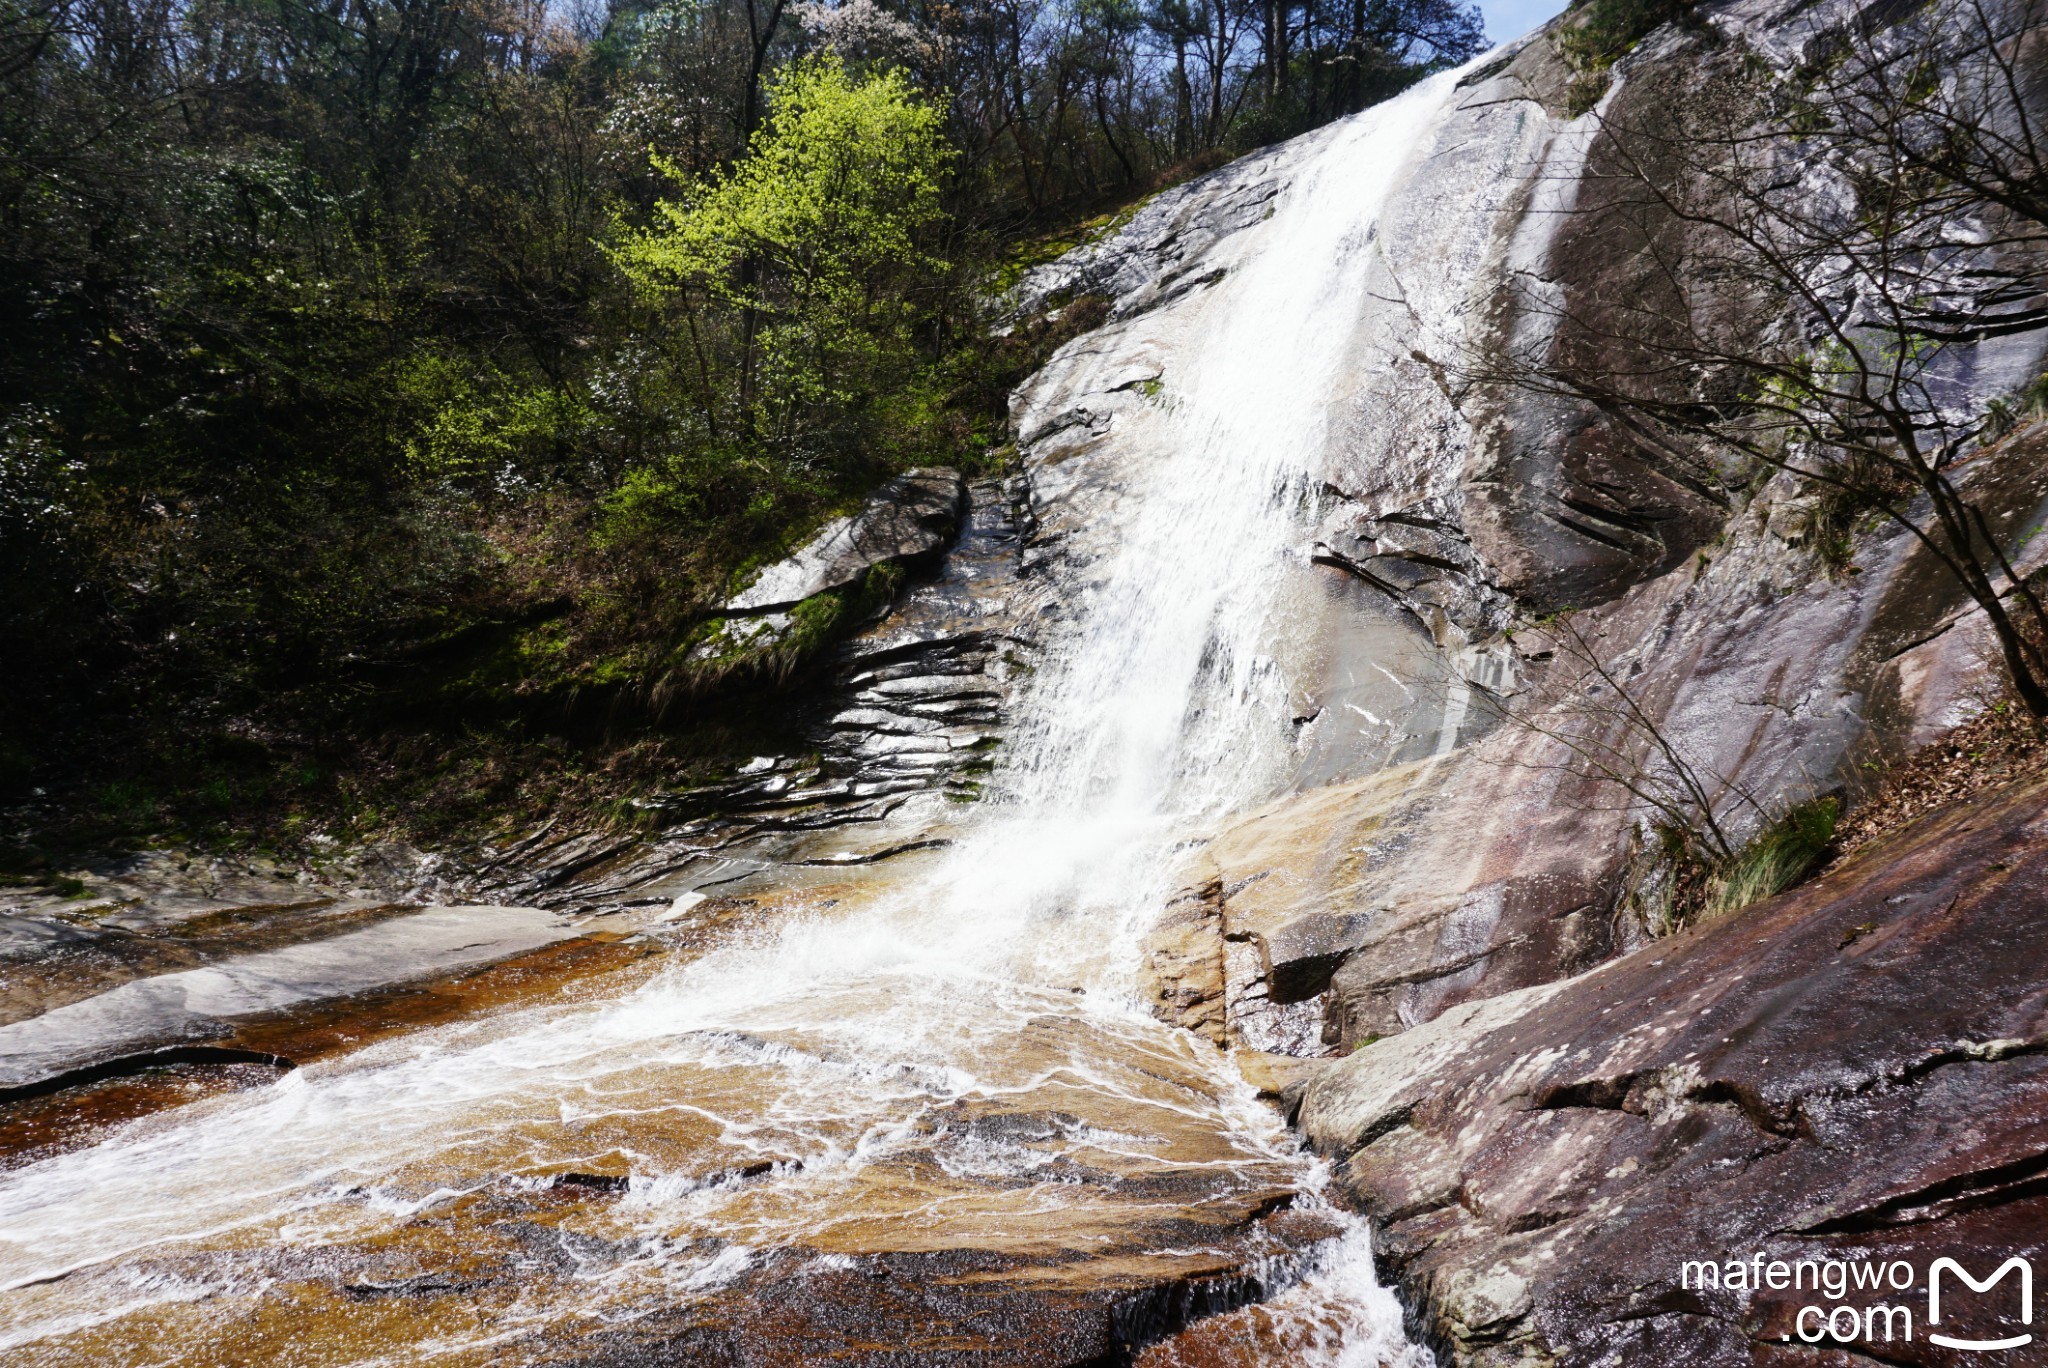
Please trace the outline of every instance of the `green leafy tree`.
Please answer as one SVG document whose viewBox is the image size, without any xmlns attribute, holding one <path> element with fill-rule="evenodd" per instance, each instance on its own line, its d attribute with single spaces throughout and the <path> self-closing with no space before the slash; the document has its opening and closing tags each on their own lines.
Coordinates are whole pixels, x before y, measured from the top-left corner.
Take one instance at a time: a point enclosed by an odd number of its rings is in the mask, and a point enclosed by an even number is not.
<svg viewBox="0 0 2048 1368">
<path fill-rule="evenodd" d="M 658 161 L 683 193 L 658 203 L 654 227 L 629 235 L 619 253 L 622 265 L 647 295 L 676 304 L 696 348 L 712 438 L 774 444 L 790 454 L 817 456 L 859 440 L 879 401 L 915 369 L 919 284 L 949 269 L 928 244 L 943 214 L 942 187 L 952 153 L 944 138 L 944 109 L 919 95 L 902 72 L 855 75 L 837 57 L 819 56 L 789 65 L 770 87 L 770 112 L 742 160 L 729 169 L 697 179 Z"/>
</svg>

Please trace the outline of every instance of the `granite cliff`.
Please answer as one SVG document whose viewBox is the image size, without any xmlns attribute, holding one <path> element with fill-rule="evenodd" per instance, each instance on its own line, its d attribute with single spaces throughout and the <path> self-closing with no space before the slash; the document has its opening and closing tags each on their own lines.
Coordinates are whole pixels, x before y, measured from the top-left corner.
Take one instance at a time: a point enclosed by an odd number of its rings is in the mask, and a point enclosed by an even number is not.
<svg viewBox="0 0 2048 1368">
<path fill-rule="evenodd" d="M 1661 913 L 1659 855 L 1645 810 L 1558 740 L 1560 652 L 1535 625 L 1562 608 L 1644 718 L 1634 732 L 1758 801 L 1729 804 L 1735 844 L 1817 798 L 1856 810 L 1889 770 L 2000 702 L 2002 682 L 1986 621 L 1925 546 L 1895 527 L 1864 526 L 1847 569 L 1818 554 L 1810 486 L 1683 460 L 1616 414 L 1554 394 L 1461 383 L 1569 314 L 1588 335 L 1550 337 L 1555 354 L 1598 347 L 1601 310 L 1669 285 L 1656 239 L 1625 240 L 1587 206 L 1615 192 L 1608 127 L 1670 125 L 1709 109 L 1735 130 L 1756 121 L 1767 92 L 1849 33 L 1882 33 L 1902 15 L 1880 7 L 1737 2 L 1653 31 L 1617 67 L 1595 110 L 1581 113 L 1555 27 L 1473 69 L 1374 229 L 1375 306 L 1360 314 L 1330 440 L 1315 452 L 1322 523 L 1300 554 L 1323 578 L 1290 639 L 1300 766 L 1290 793 L 1212 833 L 1152 941 L 1150 991 L 1159 1014 L 1253 1057 L 1346 1184 L 1383 1226 L 1382 1264 L 1409 1296 L 1416 1328 L 1452 1363 L 1812 1362 L 1792 1333 L 1790 1293 L 1680 1290 L 1679 1257 L 1902 1258 L 2040 1256 L 2043 1147 L 2029 1091 L 2044 1027 L 2037 882 L 2044 794 L 2027 782 L 1892 832 L 1793 892 L 1674 933 Z M 1294 143 L 1156 200 L 1122 233 L 1027 280 L 1026 304 L 1098 294 L 1111 321 L 1066 350 L 1016 397 L 1015 416 L 1042 524 L 1085 539 L 1088 508 L 1132 461 L 1172 458 L 1148 445 L 1145 407 L 1173 399 L 1182 314 L 1257 247 L 1260 212 L 1305 152 Z M 1971 451 L 1961 480 L 2024 576 L 2039 567 L 2048 430 L 2024 423 Z M 1988 337 L 1947 357 L 1950 403 L 1981 411 L 2039 374 L 2039 333 Z M 1899 1362 L 2038 1361 L 1875 1340 L 1869 1326 L 1834 1349 Z M 2038 294 L 2038 263 L 2019 253 L 1996 268 Z M 1269 1056 L 1340 1057 L 1297 1070 Z"/>
</svg>

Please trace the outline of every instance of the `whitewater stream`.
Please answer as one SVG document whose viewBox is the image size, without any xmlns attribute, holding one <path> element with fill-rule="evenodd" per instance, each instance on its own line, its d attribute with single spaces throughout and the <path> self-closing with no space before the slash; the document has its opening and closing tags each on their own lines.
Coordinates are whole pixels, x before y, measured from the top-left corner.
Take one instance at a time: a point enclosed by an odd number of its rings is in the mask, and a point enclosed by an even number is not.
<svg viewBox="0 0 2048 1368">
<path fill-rule="evenodd" d="M 0 1354 L 9 1364 L 647 1362 L 747 1357 L 729 1339 L 741 1324 L 759 1362 L 800 1361 L 824 1306 L 895 1296 L 933 1354 L 1037 1334 L 1056 1360 L 1057 1321 L 1032 1310 L 1230 1268 L 1248 1270 L 1263 1305 L 1234 1317 L 1239 1348 L 1202 1361 L 1413 1367 L 1430 1361 L 1402 1338 L 1399 1306 L 1374 1280 L 1367 1231 L 1321 1198 L 1326 1176 L 1214 1045 L 1151 1017 L 1136 994 L 1144 938 L 1177 886 L 1191 840 L 1292 783 L 1299 764 L 1278 647 L 1306 594 L 1315 466 L 1361 310 L 1377 212 L 1452 95 L 1453 72 L 1327 132 L 1276 202 L 1251 254 L 1201 301 L 1161 401 L 1147 410 L 1173 454 L 1134 472 L 1103 544 L 1026 682 L 988 799 L 965 810 L 952 843 L 858 884 L 790 892 L 771 917 L 703 949 L 593 978 L 546 1000 L 377 1040 L 277 1079 L 131 1122 L 87 1147 L 0 1173 Z"/>
</svg>

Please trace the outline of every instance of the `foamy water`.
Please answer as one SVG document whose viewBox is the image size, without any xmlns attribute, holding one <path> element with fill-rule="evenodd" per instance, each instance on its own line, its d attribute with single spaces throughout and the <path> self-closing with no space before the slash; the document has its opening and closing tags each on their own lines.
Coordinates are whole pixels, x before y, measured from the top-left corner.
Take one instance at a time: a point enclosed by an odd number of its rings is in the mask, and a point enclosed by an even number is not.
<svg viewBox="0 0 2048 1368">
<path fill-rule="evenodd" d="M 1105 1246 L 1164 1206 L 1219 1204 L 1276 1187 L 1315 1190 L 1323 1177 L 1214 1047 L 1152 1019 L 1135 997 L 1141 940 L 1171 893 L 1189 835 L 1278 791 L 1297 760 L 1275 643 L 1304 587 L 1312 477 L 1364 294 L 1374 217 L 1450 97 L 1452 73 L 1335 129 L 1283 194 L 1247 262 L 1208 294 L 1147 415 L 1173 455 L 1140 474 L 1107 562 L 1095 567 L 1026 692 L 994 791 L 949 851 L 861 899 L 792 910 L 773 931 L 738 940 L 608 998 L 536 1008 L 412 1035 L 130 1126 L 102 1143 L 0 1176 L 0 1346 L 22 1362 L 174 1362 L 198 1345 L 286 1337 L 304 1362 L 463 1361 L 570 1322 L 613 1323 L 720 1287 L 777 1249 L 843 1259 L 878 1250 L 998 1247 L 1024 1257 Z M 392 1326 L 357 1342 L 317 1309 L 292 1328 L 303 1270 L 279 1251 L 321 1251 L 405 1278 L 491 1246 L 479 1212 L 563 1169 L 624 1169 L 633 1177 L 619 1199 L 551 1219 L 562 1252 L 475 1325 Z M 1366 1233 L 1355 1225 L 1298 1269 L 1269 1313 L 1310 1327 L 1290 1362 L 1379 1363 L 1405 1358 L 1396 1305 L 1373 1280 Z M 1142 1195 L 1171 1177 L 1173 1201 Z"/>
</svg>

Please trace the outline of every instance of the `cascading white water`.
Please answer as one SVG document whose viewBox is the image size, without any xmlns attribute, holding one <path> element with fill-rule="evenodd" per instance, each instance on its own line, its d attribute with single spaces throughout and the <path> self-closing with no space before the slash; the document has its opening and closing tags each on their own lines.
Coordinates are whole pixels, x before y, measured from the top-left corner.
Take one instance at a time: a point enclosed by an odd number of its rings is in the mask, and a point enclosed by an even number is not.
<svg viewBox="0 0 2048 1368">
<path fill-rule="evenodd" d="M 608 1323 L 718 1286 L 770 1250 L 805 1249 L 827 1259 L 877 1249 L 1001 1246 L 1014 1252 L 1073 1250 L 1127 1220 L 1126 1179 L 1204 1171 L 1217 1193 L 1316 1184 L 1314 1168 L 1214 1049 L 1148 1017 L 1132 992 L 1139 939 L 1173 887 L 1181 841 L 1279 789 L 1295 759 L 1274 642 L 1304 585 L 1309 493 L 1364 295 L 1375 214 L 1450 98 L 1449 73 L 1320 137 L 1242 266 L 1206 296 L 1144 422 L 1165 458 L 1134 474 L 1110 555 L 1095 566 L 1023 700 L 997 800 L 976 813 L 950 851 L 866 900 L 812 909 L 613 996 L 508 1014 L 384 1042 L 276 1082 L 135 1124 L 102 1143 L 0 1176 L 0 1343 L 27 1361 L 152 1361 L 165 1344 L 227 1336 L 283 1275 L 252 1250 L 344 1248 L 422 1265 L 414 1217 L 455 1211 L 524 1176 L 614 1162 L 634 1174 L 629 1192 L 575 1230 L 609 1252 L 495 1304 L 488 1326 L 439 1327 L 402 1357 L 457 1359 L 579 1317 Z M 1360 1364 L 1404 1359 L 1392 1301 L 1374 1288 L 1361 1233 L 1335 1243 L 1290 1298 L 1313 1327 L 1300 1352 Z M 964 1106 L 1053 1119 L 1029 1141 L 944 1120 Z M 322 1340 L 305 1362 L 370 1362 L 385 1353 Z M 720 1181 L 736 1159 L 775 1163 L 765 1183 Z"/>
</svg>

